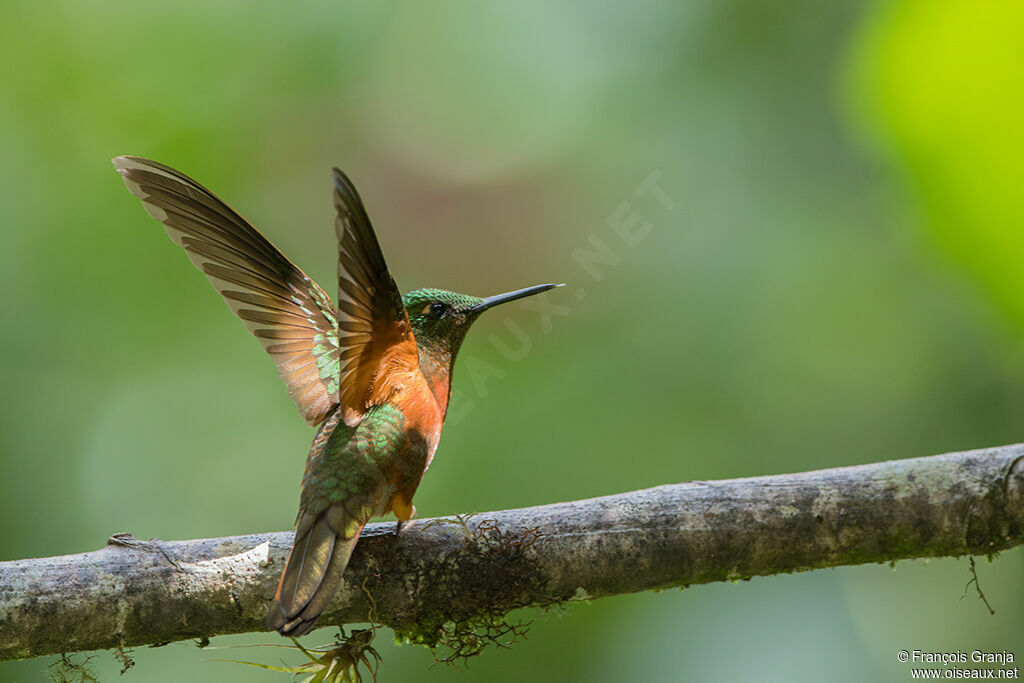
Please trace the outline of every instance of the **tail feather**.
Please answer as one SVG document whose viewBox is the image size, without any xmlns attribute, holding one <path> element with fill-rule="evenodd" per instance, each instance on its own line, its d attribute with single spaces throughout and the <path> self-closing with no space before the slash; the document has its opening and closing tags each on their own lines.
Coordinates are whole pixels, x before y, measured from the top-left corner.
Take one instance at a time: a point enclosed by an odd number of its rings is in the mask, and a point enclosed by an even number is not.
<svg viewBox="0 0 1024 683">
<path fill-rule="evenodd" d="M 366 520 L 349 520 L 339 504 L 316 516 L 304 516 L 299 522 L 294 543 L 267 617 L 267 626 L 286 636 L 301 636 L 311 631 L 316 620 L 328 605 L 341 583 L 342 576 Z"/>
</svg>

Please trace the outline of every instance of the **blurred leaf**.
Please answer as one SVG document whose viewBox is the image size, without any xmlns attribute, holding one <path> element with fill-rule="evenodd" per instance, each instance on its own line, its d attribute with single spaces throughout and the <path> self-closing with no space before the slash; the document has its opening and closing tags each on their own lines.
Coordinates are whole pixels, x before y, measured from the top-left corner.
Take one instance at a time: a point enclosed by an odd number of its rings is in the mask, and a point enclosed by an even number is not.
<svg viewBox="0 0 1024 683">
<path fill-rule="evenodd" d="M 853 46 L 848 101 L 868 133 L 877 137 L 906 167 L 924 209 L 927 227 L 946 253 L 971 271 L 1019 325 L 1024 325 L 1024 167 L 1024 52 L 1020 47 L 1024 29 L 1024 3 L 995 0 L 960 2 L 953 0 L 905 0 L 878 3 Z"/>
</svg>

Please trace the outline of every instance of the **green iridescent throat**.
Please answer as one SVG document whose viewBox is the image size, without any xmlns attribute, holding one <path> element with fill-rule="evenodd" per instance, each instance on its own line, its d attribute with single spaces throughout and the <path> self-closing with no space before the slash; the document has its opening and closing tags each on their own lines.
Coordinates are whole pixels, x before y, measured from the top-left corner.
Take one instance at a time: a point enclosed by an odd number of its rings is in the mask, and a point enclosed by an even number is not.
<svg viewBox="0 0 1024 683">
<path fill-rule="evenodd" d="M 411 291 L 403 295 L 403 302 L 410 320 L 417 346 L 421 370 L 441 408 L 446 411 L 450 396 L 452 372 L 455 358 L 469 328 L 481 311 L 468 311 L 481 302 L 480 298 L 440 289 L 425 288 Z"/>
</svg>

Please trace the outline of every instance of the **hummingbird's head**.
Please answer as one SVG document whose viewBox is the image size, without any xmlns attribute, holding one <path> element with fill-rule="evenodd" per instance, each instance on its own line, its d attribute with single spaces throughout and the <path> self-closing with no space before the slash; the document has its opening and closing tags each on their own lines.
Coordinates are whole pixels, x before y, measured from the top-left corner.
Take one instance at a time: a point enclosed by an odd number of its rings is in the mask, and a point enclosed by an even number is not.
<svg viewBox="0 0 1024 683">
<path fill-rule="evenodd" d="M 414 290 L 403 295 L 403 303 L 409 317 L 419 353 L 421 369 L 434 386 L 439 386 L 443 381 L 447 402 L 447 391 L 452 365 L 468 329 L 482 312 L 497 305 L 542 292 L 562 285 L 544 284 L 485 298 L 480 298 L 449 291 L 429 288 Z"/>
</svg>

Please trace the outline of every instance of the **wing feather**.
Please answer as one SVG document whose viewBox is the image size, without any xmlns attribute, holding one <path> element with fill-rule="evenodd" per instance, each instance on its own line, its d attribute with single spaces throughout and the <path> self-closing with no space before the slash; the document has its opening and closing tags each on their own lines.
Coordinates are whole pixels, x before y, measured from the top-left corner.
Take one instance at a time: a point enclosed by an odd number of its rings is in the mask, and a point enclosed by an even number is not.
<svg viewBox="0 0 1024 683">
<path fill-rule="evenodd" d="M 388 379 L 382 371 L 387 353 L 399 345 L 414 345 L 411 326 L 398 289 L 388 269 L 379 244 L 361 200 L 354 186 L 344 173 L 334 168 L 334 202 L 337 213 L 335 225 L 339 248 L 338 275 L 338 312 L 340 379 L 339 401 L 344 422 L 351 427 L 358 423 L 381 393 L 378 385 Z M 418 365 L 415 353 L 402 355 Z"/>
<path fill-rule="evenodd" d="M 149 214 L 163 223 L 171 239 L 184 249 L 192 262 L 202 272 L 277 364 L 279 373 L 307 423 L 313 425 L 320 423 L 339 402 L 339 346 L 336 311 L 328 295 L 245 220 L 211 192 L 195 181 L 167 166 L 137 157 L 123 156 L 113 160 L 128 189 L 140 199 Z"/>
</svg>

